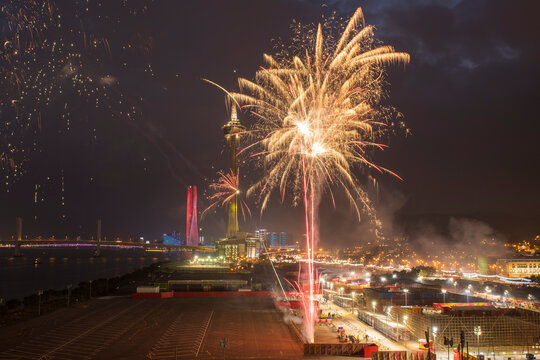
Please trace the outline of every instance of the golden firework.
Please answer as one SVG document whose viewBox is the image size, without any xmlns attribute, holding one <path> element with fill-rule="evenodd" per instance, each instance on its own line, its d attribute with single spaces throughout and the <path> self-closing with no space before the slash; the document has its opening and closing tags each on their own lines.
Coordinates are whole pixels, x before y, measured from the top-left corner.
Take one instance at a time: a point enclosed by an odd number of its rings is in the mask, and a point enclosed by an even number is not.
<svg viewBox="0 0 540 360">
<path fill-rule="evenodd" d="M 266 207 L 272 190 L 278 188 L 283 198 L 287 189 L 292 187 L 295 204 L 299 202 L 306 187 L 316 193 L 326 189 L 332 194 L 332 186 L 338 186 L 345 191 L 359 217 L 360 213 L 359 201 L 369 209 L 369 201 L 354 172 L 354 168 L 370 168 L 382 172 L 392 172 L 374 163 L 370 158 L 372 148 L 384 149 L 385 145 L 380 142 L 381 135 L 387 132 L 390 127 L 379 107 L 383 94 L 383 83 L 386 65 L 409 63 L 409 54 L 395 51 L 391 46 L 374 47 L 373 27 L 365 26 L 362 11 L 358 8 L 337 41 L 326 41 L 320 23 L 312 41 L 304 41 L 305 46 L 295 46 L 295 52 L 285 56 L 263 55 L 266 66 L 257 71 L 254 81 L 239 78 L 240 91 L 230 95 L 259 119 L 251 133 L 259 137 L 252 146 L 262 148 L 257 154 L 263 159 L 262 163 L 265 169 L 265 176 L 250 189 L 250 193 L 257 192 L 262 196 L 261 211 Z"/>
</svg>

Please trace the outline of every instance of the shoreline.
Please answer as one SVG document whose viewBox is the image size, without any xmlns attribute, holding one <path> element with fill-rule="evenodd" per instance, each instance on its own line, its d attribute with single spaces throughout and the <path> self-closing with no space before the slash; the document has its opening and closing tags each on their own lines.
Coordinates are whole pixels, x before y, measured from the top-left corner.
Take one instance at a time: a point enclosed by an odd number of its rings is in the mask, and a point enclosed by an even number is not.
<svg viewBox="0 0 540 360">
<path fill-rule="evenodd" d="M 115 296 L 130 295 L 134 284 L 139 281 L 148 279 L 153 272 L 159 269 L 161 265 L 168 264 L 171 260 L 165 261 L 156 261 L 151 264 L 125 274 L 108 278 L 100 278 L 92 280 L 79 282 L 78 286 L 70 288 L 44 290 L 41 294 L 36 293 L 19 298 L 10 299 L 0 304 L 0 327 L 8 326 L 46 314 L 62 308 L 72 307 L 99 297 L 108 296 Z"/>
<path fill-rule="evenodd" d="M 0 249 L 0 267 L 3 271 L 0 277 L 0 298 L 4 301 L 17 298 L 22 301 L 25 296 L 36 294 L 39 290 L 60 289 L 70 286 L 76 287 L 80 282 L 93 280 L 101 278 L 110 278 L 123 275 L 149 265 L 157 261 L 175 259 L 167 254 L 149 253 L 136 249 L 103 249 L 100 257 L 93 256 L 94 251 L 84 248 L 44 248 L 26 250 L 23 256 L 17 257 L 8 249 Z"/>
</svg>

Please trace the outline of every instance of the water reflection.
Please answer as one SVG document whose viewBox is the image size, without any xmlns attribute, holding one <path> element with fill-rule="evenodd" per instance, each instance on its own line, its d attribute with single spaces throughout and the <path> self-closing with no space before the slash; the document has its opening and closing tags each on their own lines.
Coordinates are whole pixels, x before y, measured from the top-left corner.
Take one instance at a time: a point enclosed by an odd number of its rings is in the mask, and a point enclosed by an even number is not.
<svg viewBox="0 0 540 360">
<path fill-rule="evenodd" d="M 24 257 L 13 257 L 13 248 L 0 248 L 0 269 L 2 269 L 2 276 L 0 276 L 0 298 L 6 299 L 19 298 L 35 293 L 40 289 L 63 289 L 69 284 L 78 284 L 82 281 L 101 278 L 110 278 L 116 276 L 120 276 L 157 261 L 164 261 L 169 256 L 145 256 L 143 250 L 111 249 L 101 249 L 101 257 L 94 258 L 87 247 L 72 248 L 49 248 L 45 249 L 35 248 L 25 248 Z M 41 258 L 41 263 L 34 263 L 36 258 Z"/>
</svg>

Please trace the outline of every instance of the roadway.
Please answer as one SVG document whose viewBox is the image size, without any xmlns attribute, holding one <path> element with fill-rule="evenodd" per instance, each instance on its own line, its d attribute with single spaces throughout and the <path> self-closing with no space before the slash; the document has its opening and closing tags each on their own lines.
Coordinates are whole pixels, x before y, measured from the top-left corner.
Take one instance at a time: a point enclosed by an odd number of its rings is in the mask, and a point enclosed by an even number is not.
<svg viewBox="0 0 540 360">
<path fill-rule="evenodd" d="M 394 341 L 388 338 L 383 334 L 376 330 L 372 327 L 362 322 L 357 318 L 356 314 L 347 309 L 342 308 L 328 301 L 326 304 L 320 304 L 324 314 L 330 312 L 337 315 L 333 322 L 336 327 L 343 326 L 347 335 L 358 335 L 362 338 L 363 335 L 367 334 L 369 338 L 368 342 L 373 342 L 377 344 L 381 350 L 398 350 L 400 351 L 415 350 L 412 346 L 408 348 L 400 343 Z M 337 338 L 337 332 L 336 334 L 336 340 Z"/>
</svg>

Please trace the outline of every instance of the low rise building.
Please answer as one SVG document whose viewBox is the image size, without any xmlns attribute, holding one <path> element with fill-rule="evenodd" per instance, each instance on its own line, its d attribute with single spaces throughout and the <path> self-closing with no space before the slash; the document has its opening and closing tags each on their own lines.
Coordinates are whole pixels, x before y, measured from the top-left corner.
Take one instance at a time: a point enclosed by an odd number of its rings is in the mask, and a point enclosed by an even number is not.
<svg viewBox="0 0 540 360">
<path fill-rule="evenodd" d="M 228 260 L 235 261 L 242 258 L 258 258 L 259 256 L 261 245 L 261 239 L 250 233 L 242 232 L 238 232 L 233 236 L 217 241 L 218 255 L 223 257 Z"/>
<path fill-rule="evenodd" d="M 498 259 L 497 263 L 503 270 L 503 275 L 509 277 L 514 278 L 518 278 L 529 277 L 533 275 L 540 275 L 540 257 L 530 257 L 532 258 L 522 257 L 524 258 L 504 259 Z"/>
</svg>

